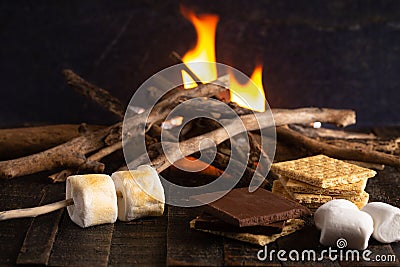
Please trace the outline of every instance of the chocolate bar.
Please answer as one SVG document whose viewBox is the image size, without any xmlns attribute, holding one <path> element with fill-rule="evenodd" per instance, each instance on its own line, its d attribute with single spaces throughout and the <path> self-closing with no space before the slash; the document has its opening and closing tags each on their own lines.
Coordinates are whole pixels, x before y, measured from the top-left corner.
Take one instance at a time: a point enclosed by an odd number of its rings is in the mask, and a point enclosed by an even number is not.
<svg viewBox="0 0 400 267">
<path fill-rule="evenodd" d="M 297 218 L 303 215 L 309 215 L 310 211 L 305 207 L 295 201 L 287 199 L 264 189 L 260 188 L 250 194 L 247 188 L 236 188 L 227 193 L 225 196 L 205 206 L 205 211 L 226 222 L 239 227 L 250 226 L 266 226 L 274 222 Z M 211 195 L 216 193 L 208 193 L 191 197 L 199 201 L 206 204 Z"/>
<path fill-rule="evenodd" d="M 227 223 L 209 214 L 203 213 L 194 220 L 194 228 L 197 229 L 204 230 L 219 231 L 235 233 L 246 233 L 260 235 L 269 235 L 281 233 L 284 225 L 286 221 L 275 222 L 265 226 L 256 226 L 238 227 Z"/>
</svg>

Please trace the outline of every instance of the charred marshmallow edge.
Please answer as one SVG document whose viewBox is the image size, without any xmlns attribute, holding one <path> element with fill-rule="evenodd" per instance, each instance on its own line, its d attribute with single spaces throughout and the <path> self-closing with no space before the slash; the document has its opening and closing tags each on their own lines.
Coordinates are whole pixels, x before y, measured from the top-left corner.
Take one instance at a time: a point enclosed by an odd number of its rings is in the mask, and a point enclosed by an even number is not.
<svg viewBox="0 0 400 267">
<path fill-rule="evenodd" d="M 111 175 L 114 182 L 116 191 L 121 192 L 122 197 L 118 197 L 118 219 L 122 221 L 129 221 L 148 216 L 161 216 L 164 211 L 164 205 L 165 201 L 164 190 L 159 177 L 155 169 L 147 165 L 142 165 L 137 168 L 137 170 L 115 172 Z"/>
<path fill-rule="evenodd" d="M 321 230 L 320 243 L 326 246 L 336 247 L 338 239 L 345 239 L 347 242 L 347 248 L 354 249 L 358 249 L 362 250 L 367 248 L 369 239 L 374 230 L 372 217 L 367 213 L 359 210 L 355 204 L 347 200 L 341 199 L 335 199 L 324 204 L 318 208 L 314 215 L 314 221 L 317 228 Z"/>
<path fill-rule="evenodd" d="M 372 217 L 374 224 L 374 228 L 373 237 L 377 240 L 383 243 L 389 243 L 393 242 L 400 241 L 400 209 L 383 202 L 371 202 L 365 206 L 362 210 L 367 213 Z"/>
</svg>

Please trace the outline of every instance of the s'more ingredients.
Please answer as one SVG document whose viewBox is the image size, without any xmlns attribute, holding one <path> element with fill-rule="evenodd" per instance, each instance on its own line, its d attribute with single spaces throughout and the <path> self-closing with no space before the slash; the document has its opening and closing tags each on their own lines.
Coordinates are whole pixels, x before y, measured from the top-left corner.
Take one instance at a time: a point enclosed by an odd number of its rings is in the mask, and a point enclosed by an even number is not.
<svg viewBox="0 0 400 267">
<path fill-rule="evenodd" d="M 66 199 L 73 199 L 73 205 L 67 206 L 68 213 L 72 221 L 82 227 L 87 227 L 107 223 L 113 223 L 116 221 L 118 212 L 116 191 L 112 180 L 109 175 L 99 174 L 89 174 L 85 175 L 79 175 L 69 176 L 66 181 Z"/>
<path fill-rule="evenodd" d="M 389 243 L 393 242 L 400 241 L 400 209 L 389 204 L 381 202 L 371 202 L 366 205 L 362 210 L 367 213 L 372 217 L 374 224 L 374 228 L 373 237 L 377 240 L 383 243 Z"/>
<path fill-rule="evenodd" d="M 339 239 L 345 239 L 347 243 L 346 248 L 355 249 L 360 249 L 362 250 L 367 248 L 369 239 L 374 229 L 372 217 L 368 213 L 359 210 L 355 204 L 347 200 L 341 199 L 337 199 L 328 202 L 319 207 L 314 214 L 314 221 L 317 228 L 321 230 L 320 239 L 320 243 L 326 246 L 336 247 Z"/>
</svg>

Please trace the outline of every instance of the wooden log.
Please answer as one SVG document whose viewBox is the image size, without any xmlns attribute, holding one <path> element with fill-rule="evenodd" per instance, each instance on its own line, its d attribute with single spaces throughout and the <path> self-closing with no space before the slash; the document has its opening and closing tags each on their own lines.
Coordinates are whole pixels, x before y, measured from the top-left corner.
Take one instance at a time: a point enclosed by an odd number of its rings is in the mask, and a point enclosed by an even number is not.
<svg viewBox="0 0 400 267">
<path fill-rule="evenodd" d="M 75 91 L 88 98 L 92 100 L 104 108 L 116 115 L 121 119 L 124 117 L 125 111 L 125 107 L 120 101 L 120 100 L 111 95 L 107 90 L 103 89 L 92 84 L 88 82 L 75 73 L 69 69 L 65 69 L 63 72 L 68 85 L 72 87 Z"/>
<path fill-rule="evenodd" d="M 3 160 L 15 158 L 28 155 L 42 151 L 66 142 L 81 135 L 85 132 L 92 132 L 104 128 L 106 126 L 69 124 L 63 124 L 59 125 L 52 125 L 6 129 L 0 129 L 0 159 Z"/>
<path fill-rule="evenodd" d="M 201 148 L 206 149 L 211 147 L 215 144 L 218 145 L 229 138 L 245 131 L 253 131 L 262 128 L 285 125 L 289 123 L 304 123 L 316 121 L 320 121 L 346 126 L 354 122 L 355 118 L 355 111 L 347 110 L 338 110 L 314 108 L 306 108 L 304 109 L 282 110 L 273 110 L 274 121 L 270 119 L 270 114 L 265 112 L 240 116 L 240 119 L 234 119 L 226 120 L 226 128 L 219 128 L 213 131 L 183 141 L 179 143 L 180 151 L 176 149 L 176 144 L 167 142 L 163 142 L 163 146 L 166 150 L 151 162 L 159 173 L 168 168 L 174 162 L 184 157 L 199 151 L 200 144 L 205 138 L 214 141 L 206 144 L 203 142 Z M 136 168 L 140 165 L 147 163 L 147 155 L 142 155 L 137 158 L 128 164 L 130 168 Z M 244 124 L 245 128 L 237 127 L 240 122 Z M 171 161 L 168 160 L 164 153 L 168 153 L 168 157 Z"/>
<path fill-rule="evenodd" d="M 117 143 L 99 150 L 99 151 L 88 157 L 87 160 L 92 162 L 96 162 L 116 151 L 122 149 L 122 142 L 117 142 Z M 67 177 L 75 173 L 75 172 L 79 172 L 79 167 L 78 170 L 70 169 L 66 169 L 51 175 L 48 177 L 54 182 L 63 182 L 65 181 Z"/>
<path fill-rule="evenodd" d="M 379 151 L 391 154 L 399 154 L 400 152 L 400 146 L 399 148 L 400 143 L 395 140 L 381 140 L 377 139 L 371 140 L 366 140 L 362 142 L 358 141 L 335 140 L 334 140 L 325 140 L 326 143 L 341 147 L 351 147 L 357 149 L 371 150 Z"/>
<path fill-rule="evenodd" d="M 45 151 L 35 154 L 17 159 L 0 162 L 0 178 L 13 178 L 42 171 L 55 169 L 60 167 L 69 168 L 84 168 L 96 173 L 104 171 L 104 165 L 96 161 L 92 162 L 86 159 L 85 155 L 102 148 L 107 145 L 112 145 L 117 142 L 121 142 L 122 136 L 122 121 L 111 126 L 73 139 L 65 143 Z M 174 96 L 164 100 L 155 105 L 146 122 L 146 113 L 138 114 L 125 122 L 127 129 L 126 136 L 135 136 L 139 134 L 138 127 L 142 124 L 147 124 L 147 130 L 154 123 L 166 117 L 170 110 L 175 106 L 177 99 L 185 94 L 181 91 L 177 91 Z M 201 96 L 210 97 L 226 89 L 220 86 L 212 84 L 200 85 L 196 90 L 188 90 L 187 94 L 191 97 Z"/>
<path fill-rule="evenodd" d="M 321 128 L 316 128 L 306 127 L 299 125 L 292 125 L 289 127 L 309 137 L 314 138 L 318 138 L 341 139 L 355 139 L 368 140 L 375 139 L 378 137 L 371 133 L 362 133 L 346 131 L 333 129 Z"/>
<path fill-rule="evenodd" d="M 360 148 L 358 149 L 346 147 L 340 147 L 322 142 L 308 137 L 286 127 L 278 127 L 277 130 L 278 137 L 287 142 L 289 142 L 295 146 L 305 148 L 314 154 L 324 154 L 331 157 L 339 159 L 343 159 L 352 160 L 382 164 L 388 165 L 396 167 L 400 167 L 400 157 L 380 152 L 375 151 L 371 151 Z"/>
<path fill-rule="evenodd" d="M 60 145 L 36 154 L 12 160 L 9 160 L 0 162 L 0 178 L 12 178 L 16 177 L 54 169 L 61 167 L 70 168 L 78 168 L 82 166 L 86 167 L 94 172 L 102 172 L 104 165 L 98 162 L 88 162 L 85 156 L 85 154 L 95 151 L 101 148 L 105 145 L 103 140 L 116 125 L 114 125 L 97 131 L 80 136 Z"/>
</svg>

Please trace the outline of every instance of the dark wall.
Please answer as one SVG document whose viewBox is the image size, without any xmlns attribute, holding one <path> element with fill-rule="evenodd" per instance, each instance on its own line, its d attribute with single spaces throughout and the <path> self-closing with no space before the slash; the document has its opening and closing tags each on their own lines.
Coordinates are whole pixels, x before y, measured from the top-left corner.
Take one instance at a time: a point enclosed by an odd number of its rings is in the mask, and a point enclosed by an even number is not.
<svg viewBox="0 0 400 267">
<path fill-rule="evenodd" d="M 1 86 L 0 109 L 0 128 L 31 124 L 64 123 L 78 123 L 83 122 L 105 124 L 112 123 L 116 118 L 81 97 L 67 87 L 61 74 L 62 68 L 71 68 L 87 79 L 107 89 L 126 103 L 140 84 L 156 72 L 173 64 L 169 56 L 172 49 L 183 55 L 195 42 L 194 27 L 179 14 L 179 1 L 1 1 L 0 6 L 0 76 Z M 306 106 L 321 106 L 337 108 L 353 108 L 358 112 L 358 125 L 400 125 L 400 74 L 400 1 L 188 1 L 183 3 L 199 11 L 220 14 L 220 21 L 217 31 L 217 60 L 237 68 L 249 75 L 258 59 L 264 62 L 264 84 L 270 106 L 287 108 Z"/>
</svg>

